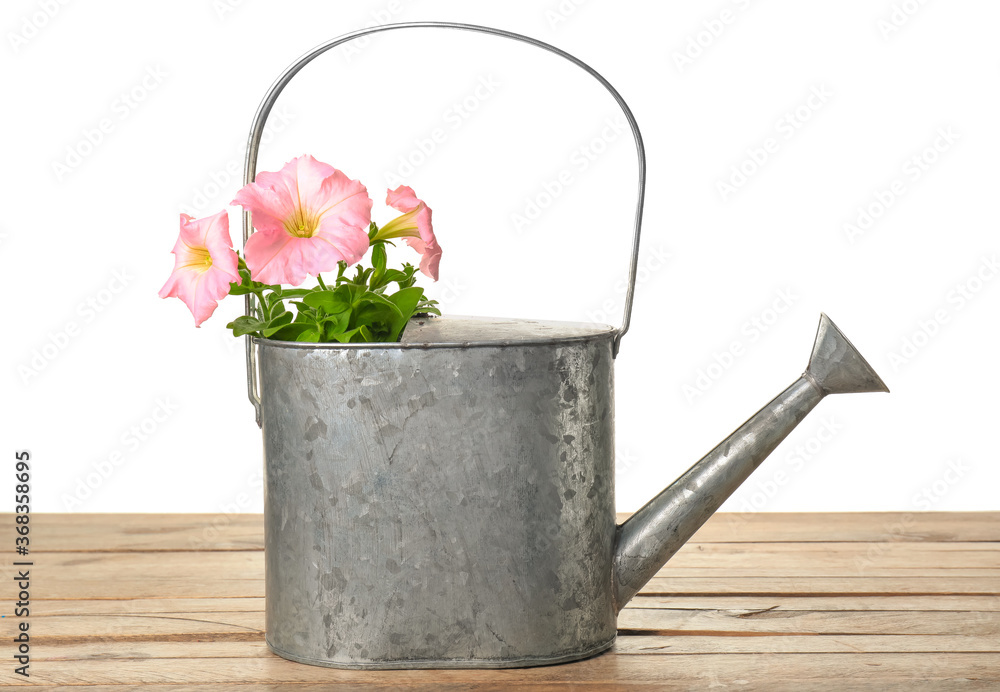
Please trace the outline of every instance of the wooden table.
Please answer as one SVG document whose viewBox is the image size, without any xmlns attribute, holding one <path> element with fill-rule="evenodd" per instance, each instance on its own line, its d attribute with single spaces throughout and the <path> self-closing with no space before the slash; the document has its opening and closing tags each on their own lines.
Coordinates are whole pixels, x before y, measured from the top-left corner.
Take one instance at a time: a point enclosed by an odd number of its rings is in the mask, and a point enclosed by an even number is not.
<svg viewBox="0 0 1000 692">
<path fill-rule="evenodd" d="M 262 522 L 261 515 L 38 515 L 32 516 L 30 684 L 114 691 L 140 686 L 162 691 L 380 689 L 473 690 L 719 689 L 738 690 L 1000 690 L 1000 513 L 729 514 L 715 516 L 621 614 L 619 637 L 613 651 L 582 662 L 521 670 L 357 672 L 295 664 L 271 654 L 264 644 Z M 2 685 L 19 683 L 10 654 L 17 625 L 10 602 L 15 594 L 13 558 L 3 566 L 4 600 Z"/>
</svg>

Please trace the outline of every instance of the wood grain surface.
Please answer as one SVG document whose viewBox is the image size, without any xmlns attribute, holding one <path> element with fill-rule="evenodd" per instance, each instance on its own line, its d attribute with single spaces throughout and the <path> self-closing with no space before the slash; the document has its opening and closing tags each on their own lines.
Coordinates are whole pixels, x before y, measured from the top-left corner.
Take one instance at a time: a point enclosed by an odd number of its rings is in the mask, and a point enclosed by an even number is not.
<svg viewBox="0 0 1000 692">
<path fill-rule="evenodd" d="M 1000 690 L 1000 513 L 721 514 L 714 516 L 620 614 L 618 641 L 610 652 L 582 662 L 522 670 L 346 671 L 295 664 L 271 654 L 264 643 L 263 527 L 261 515 L 155 515 L 41 514 L 32 516 L 30 679 L 14 675 L 15 595 L 13 557 L 2 566 L 5 605 L 0 626 L 7 648 L 0 690 L 29 685 L 42 689 L 199 691 L 220 690 L 635 690 Z"/>
</svg>

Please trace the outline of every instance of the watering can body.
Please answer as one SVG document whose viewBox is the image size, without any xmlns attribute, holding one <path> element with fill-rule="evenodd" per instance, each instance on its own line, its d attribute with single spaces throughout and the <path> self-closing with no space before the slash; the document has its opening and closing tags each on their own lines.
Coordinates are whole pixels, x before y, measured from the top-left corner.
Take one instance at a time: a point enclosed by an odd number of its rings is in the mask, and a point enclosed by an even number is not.
<svg viewBox="0 0 1000 692">
<path fill-rule="evenodd" d="M 320 348 L 259 341 L 265 451 L 266 638 L 270 647 L 282 656 L 304 662 L 352 667 L 498 667 L 536 665 L 583 658 L 608 648 L 615 638 L 617 613 L 611 576 L 615 539 L 612 327 L 529 321 L 443 318 L 411 322 L 401 345 Z"/>
</svg>

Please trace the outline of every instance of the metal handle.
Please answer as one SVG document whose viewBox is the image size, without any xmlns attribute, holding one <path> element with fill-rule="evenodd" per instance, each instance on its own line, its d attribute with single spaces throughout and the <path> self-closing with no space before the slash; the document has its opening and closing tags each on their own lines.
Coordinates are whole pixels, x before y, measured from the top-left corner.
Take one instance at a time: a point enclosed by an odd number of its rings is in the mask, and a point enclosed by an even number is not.
<svg viewBox="0 0 1000 692">
<path fill-rule="evenodd" d="M 628 120 L 636 145 L 638 161 L 638 196 L 635 215 L 628 288 L 626 295 L 622 325 L 616 332 L 613 342 L 613 356 L 617 356 L 622 336 L 628 331 L 634 295 L 645 187 L 645 154 L 641 134 L 632 112 L 619 93 L 603 76 L 575 56 L 542 41 L 509 31 L 477 25 L 445 22 L 410 22 L 380 25 L 348 33 L 317 46 L 300 57 L 279 76 L 271 86 L 256 112 L 248 140 L 244 179 L 244 185 L 254 182 L 259 149 L 266 119 L 282 90 L 299 71 L 316 57 L 337 46 L 360 37 L 380 32 L 412 28 L 438 28 L 462 30 L 499 36 L 536 46 L 562 57 L 583 69 L 599 81 L 616 100 Z M 261 409 L 257 383 L 256 356 L 251 337 L 246 336 L 246 354 L 249 397 L 255 408 L 257 424 L 261 425 Z M 243 213 L 243 244 L 248 240 L 252 225 L 250 212 Z M 246 314 L 251 315 L 253 298 L 249 293 L 245 298 Z"/>
</svg>

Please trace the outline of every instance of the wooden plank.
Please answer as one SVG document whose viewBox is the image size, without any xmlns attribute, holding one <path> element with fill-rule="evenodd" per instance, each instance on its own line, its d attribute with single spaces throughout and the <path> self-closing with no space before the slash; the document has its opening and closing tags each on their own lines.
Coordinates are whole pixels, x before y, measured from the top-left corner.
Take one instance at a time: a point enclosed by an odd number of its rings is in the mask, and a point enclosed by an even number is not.
<svg viewBox="0 0 1000 692">
<path fill-rule="evenodd" d="M 812 513 L 720 513 L 712 517 L 692 538 L 695 543 L 850 542 L 893 543 L 902 542 L 1000 542 L 1000 512 L 856 512 L 824 514 L 824 522 L 817 522 Z M 163 515 L 131 514 L 40 513 L 32 515 L 33 545 L 47 552 L 87 550 L 97 552 L 143 550 L 263 550 L 263 517 L 259 514 L 177 514 Z M 0 520 L 12 521 L 10 513 L 2 513 Z M 618 514 L 619 521 L 624 521 L 630 514 Z"/>
<path fill-rule="evenodd" d="M 213 577 L 214 581 L 206 583 L 205 577 L 192 576 L 173 577 L 156 576 L 144 579 L 140 577 L 118 580 L 111 583 L 106 579 L 74 580 L 68 577 L 57 579 L 46 579 L 44 591 L 35 598 L 37 603 L 43 598 L 63 600 L 88 599 L 113 599 L 117 600 L 171 598 L 219 598 L 264 597 L 264 579 L 238 579 L 225 576 Z"/>
<path fill-rule="evenodd" d="M 41 666 L 31 675 L 34 684 L 79 685 L 83 681 L 96 685 L 187 684 L 209 685 L 315 683 L 357 685 L 359 689 L 403 688 L 417 685 L 429 689 L 447 689 L 447 685 L 491 685 L 493 689 L 516 689 L 541 683 L 565 685 L 628 689 L 645 686 L 663 690 L 666 682 L 680 689 L 728 685 L 745 690 L 748 684 L 760 685 L 760 689 L 830 690 L 830 680 L 849 680 L 869 689 L 885 689 L 891 683 L 921 684 L 969 680 L 1000 683 L 1000 654 L 981 653 L 915 654 L 869 654 L 847 653 L 811 654 L 680 654 L 667 657 L 607 654 L 569 665 L 507 670 L 354 671 L 301 665 L 275 657 L 191 659 L 130 659 L 73 661 L 71 666 Z"/>
<path fill-rule="evenodd" d="M 971 618 L 969 613 L 904 611 L 870 611 L 859 613 L 844 611 L 769 611 L 749 615 L 735 611 L 698 611 L 636 608 L 622 611 L 618 621 L 619 632 L 623 634 L 673 636 L 704 636 L 727 637 L 770 635 L 945 635 L 987 637 L 1000 635 L 1000 613 L 989 613 Z M 226 613 L 117 614 L 113 615 L 56 615 L 34 620 L 39 624 L 32 639 L 37 644 L 81 643 L 91 639 L 120 642 L 165 641 L 257 641 L 264 635 L 264 614 L 260 612 L 232 612 Z M 0 633 L 9 640 L 15 633 L 16 623 L 6 618 L 0 626 Z"/>
<path fill-rule="evenodd" d="M 628 692 L 632 690 L 685 691 L 729 686 L 717 679 L 704 678 L 697 681 L 676 681 L 669 679 L 669 671 L 664 671 L 664 679 L 657 682 L 632 682 L 628 683 L 555 681 L 551 682 L 506 682 L 502 685 L 491 682 L 457 683 L 423 682 L 407 681 L 405 690 L 436 692 L 503 692 L 508 689 L 523 692 L 566 692 L 578 690 L 599 690 L 603 692 Z M 215 692 L 221 688 L 243 692 L 275 691 L 314 692 L 354 692 L 359 691 L 404 689 L 399 683 L 337 683 L 333 685 L 325 683 L 291 683 L 260 685 L 237 685 L 220 688 L 219 684 L 142 685 L 141 690 L 151 692 Z M 967 692 L 996 692 L 996 682 L 964 678 L 952 678 L 947 680 L 899 681 L 880 679 L 877 684 L 877 692 L 946 692 L 952 690 Z M 776 683 L 770 680 L 752 681 L 743 676 L 733 678 L 732 686 L 742 691 L 753 692 L 760 690 L 767 692 L 830 692 L 833 688 L 829 680 L 814 680 Z M 88 692 L 122 692 L 128 686 L 99 685 L 71 688 Z M 45 685 L 33 688 L 42 692 L 63 692 L 66 687 Z M 0 690 L 14 690 L 18 687 L 0 687 Z M 861 689 L 855 686 L 841 689 Z"/>
<path fill-rule="evenodd" d="M 952 635 L 787 635 L 768 637 L 757 636 L 619 635 L 611 653 L 615 655 L 673 656 L 683 654 L 790 653 L 997 653 L 998 643 L 995 637 Z M 250 640 L 166 641 L 128 641 L 115 643 L 113 659 L 157 659 L 267 658 L 275 655 L 268 649 L 262 637 Z M 63 662 L 111 658 L 108 641 L 91 640 L 71 643 L 40 643 L 32 657 L 42 668 L 46 662 Z"/>
<path fill-rule="evenodd" d="M 264 612 L 188 613 L 179 612 L 164 614 L 65 615 L 38 617 L 32 620 L 41 627 L 36 627 L 32 640 L 40 644 L 78 643 L 91 638 L 119 642 L 144 641 L 254 641 L 264 637 Z M 0 625 L 0 634 L 9 638 L 15 634 L 16 621 L 4 618 Z"/>
<path fill-rule="evenodd" d="M 640 594 L 659 597 L 725 595 L 767 596 L 771 595 L 800 596 L 806 595 L 883 596 L 895 594 L 920 595 L 968 595 L 997 596 L 1000 586 L 996 577 L 750 577 L 721 576 L 717 577 L 653 577 Z M 264 577 L 239 579 L 222 574 L 207 581 L 203 574 L 193 573 L 176 577 L 162 576 L 122 578 L 111 582 L 101 578 L 76 579 L 66 576 L 46 578 L 45 589 L 37 598 L 60 599 L 100 599 L 215 598 L 264 597 Z"/>
<path fill-rule="evenodd" d="M 1000 612 L 978 613 L 973 616 L 965 612 L 937 611 L 932 612 L 912 611 L 787 611 L 778 609 L 752 612 L 734 611 L 697 611 L 654 608 L 624 609 L 619 615 L 618 623 L 619 631 L 637 634 L 654 633 L 669 635 L 691 633 L 705 633 L 736 636 L 754 633 L 817 634 L 928 634 L 993 636 L 1000 635 Z"/>
<path fill-rule="evenodd" d="M 866 544 L 832 543 L 827 549 L 808 543 L 764 544 L 750 549 L 744 544 L 692 544 L 684 547 L 657 575 L 661 579 L 683 580 L 696 578 L 811 577 L 978 577 L 1000 579 L 1000 552 L 987 543 L 957 543 L 899 544 L 887 546 L 874 553 Z M 165 579 L 206 581 L 206 573 L 226 579 L 258 580 L 263 578 L 263 553 L 259 551 L 176 551 L 156 553 L 157 572 Z M 148 576 L 150 552 L 67 552 L 33 553 L 38 570 L 46 570 L 54 582 L 71 577 L 74 581 L 105 578 L 111 572 L 118 581 Z M 0 567 L 0 577 L 11 578 L 15 572 L 13 565 L 3 563 Z"/>
<path fill-rule="evenodd" d="M 959 653 L 998 653 L 998 642 L 996 636 L 940 635 L 836 635 L 733 636 L 677 635 L 666 636 L 648 635 L 619 635 L 613 649 L 615 654 L 646 655 L 714 654 L 755 653 L 761 654 L 780 653 L 919 653 L 936 654 Z"/>
<path fill-rule="evenodd" d="M 984 612 L 1000 611 L 1000 596 L 935 595 L 923 596 L 912 596 L 904 594 L 869 596 L 856 596 L 849 594 L 830 596 L 801 595 L 791 596 L 778 594 L 765 596 L 727 595 L 681 595 L 669 597 L 649 596 L 640 593 L 625 608 L 651 608 L 655 607 L 696 610 L 706 610 L 757 611 L 774 608 L 793 610 L 850 610 L 857 611 L 880 610 L 898 610 Z"/>
<path fill-rule="evenodd" d="M 692 537 L 691 541 L 704 543 L 735 542 L 759 543 L 772 542 L 895 542 L 1000 541 L 1000 512 L 912 512 L 788 513 L 717 513 Z M 624 521 L 631 515 L 621 512 L 618 516 L 619 523 Z"/>
<path fill-rule="evenodd" d="M 620 633 L 635 634 L 726 636 L 754 636 L 763 634 L 840 635 L 943 635 L 1000 636 L 1000 612 L 978 613 L 943 611 L 793 611 L 777 610 L 755 611 L 711 611 L 631 608 L 621 611 L 618 623 Z M 207 612 L 84 614 L 40 616 L 33 620 L 39 624 L 32 639 L 37 643 L 78 643 L 90 638 L 120 641 L 182 641 L 189 638 L 207 641 L 253 641 L 263 636 L 265 625 L 263 612 L 259 611 Z M 11 638 L 15 633 L 16 621 L 4 618 L 0 625 L 0 635 Z"/>
<path fill-rule="evenodd" d="M 72 551 L 107 552 L 192 550 L 209 551 L 232 550 L 263 550 L 263 515 L 243 513 L 195 514 L 144 514 L 32 513 L 32 544 L 37 551 L 54 552 Z"/>
<path fill-rule="evenodd" d="M 180 612 L 197 613 L 238 612 L 263 612 L 265 605 L 264 597 L 235 598 L 167 598 L 121 599 L 67 600 L 38 599 L 32 614 L 39 617 L 46 617 L 56 615 L 103 615 L 128 614 L 167 614 Z"/>
<path fill-rule="evenodd" d="M 913 576 L 742 576 L 721 574 L 717 576 L 678 577 L 654 577 L 640 593 L 648 596 L 675 597 L 680 595 L 815 596 L 830 595 L 877 596 L 897 594 L 920 595 L 971 595 L 1000 596 L 1000 579 L 992 576 L 951 576 L 935 577 Z M 144 576 L 138 573 L 109 579 L 99 563 L 78 567 L 78 573 L 39 565 L 34 568 L 37 575 L 45 574 L 45 586 L 35 599 L 85 599 L 232 598 L 264 596 L 263 567 L 245 568 L 241 574 L 227 571 L 224 565 L 205 557 L 189 569 L 176 565 L 169 570 L 159 565 Z M 0 578 L 7 580 L 12 576 L 7 567 L 0 571 Z"/>
<path fill-rule="evenodd" d="M 876 610 L 982 612 L 1000 612 L 1000 596 L 967 596 L 963 595 L 925 596 L 889 595 L 857 597 L 849 594 L 837 596 L 787 596 L 783 595 L 763 596 L 715 596 L 685 595 L 669 597 L 647 596 L 640 593 L 625 608 L 666 608 L 684 610 L 723 610 L 741 612 L 750 612 L 776 608 L 788 610 L 837 611 L 841 610 L 858 611 Z M 177 598 L 66 600 L 41 599 L 36 601 L 35 616 L 86 614 L 203 612 L 264 611 L 264 598 L 260 597 L 244 598 Z"/>
<path fill-rule="evenodd" d="M 957 594 L 995 596 L 1000 595 L 1000 585 L 995 577 L 870 577 L 720 577 L 697 578 L 655 577 L 644 587 L 641 593 L 646 595 L 673 596 L 681 594 L 758 595 L 768 594 L 785 595 L 831 595 L 844 594 L 876 596 L 894 594 L 923 595 L 946 595 Z"/>
</svg>

